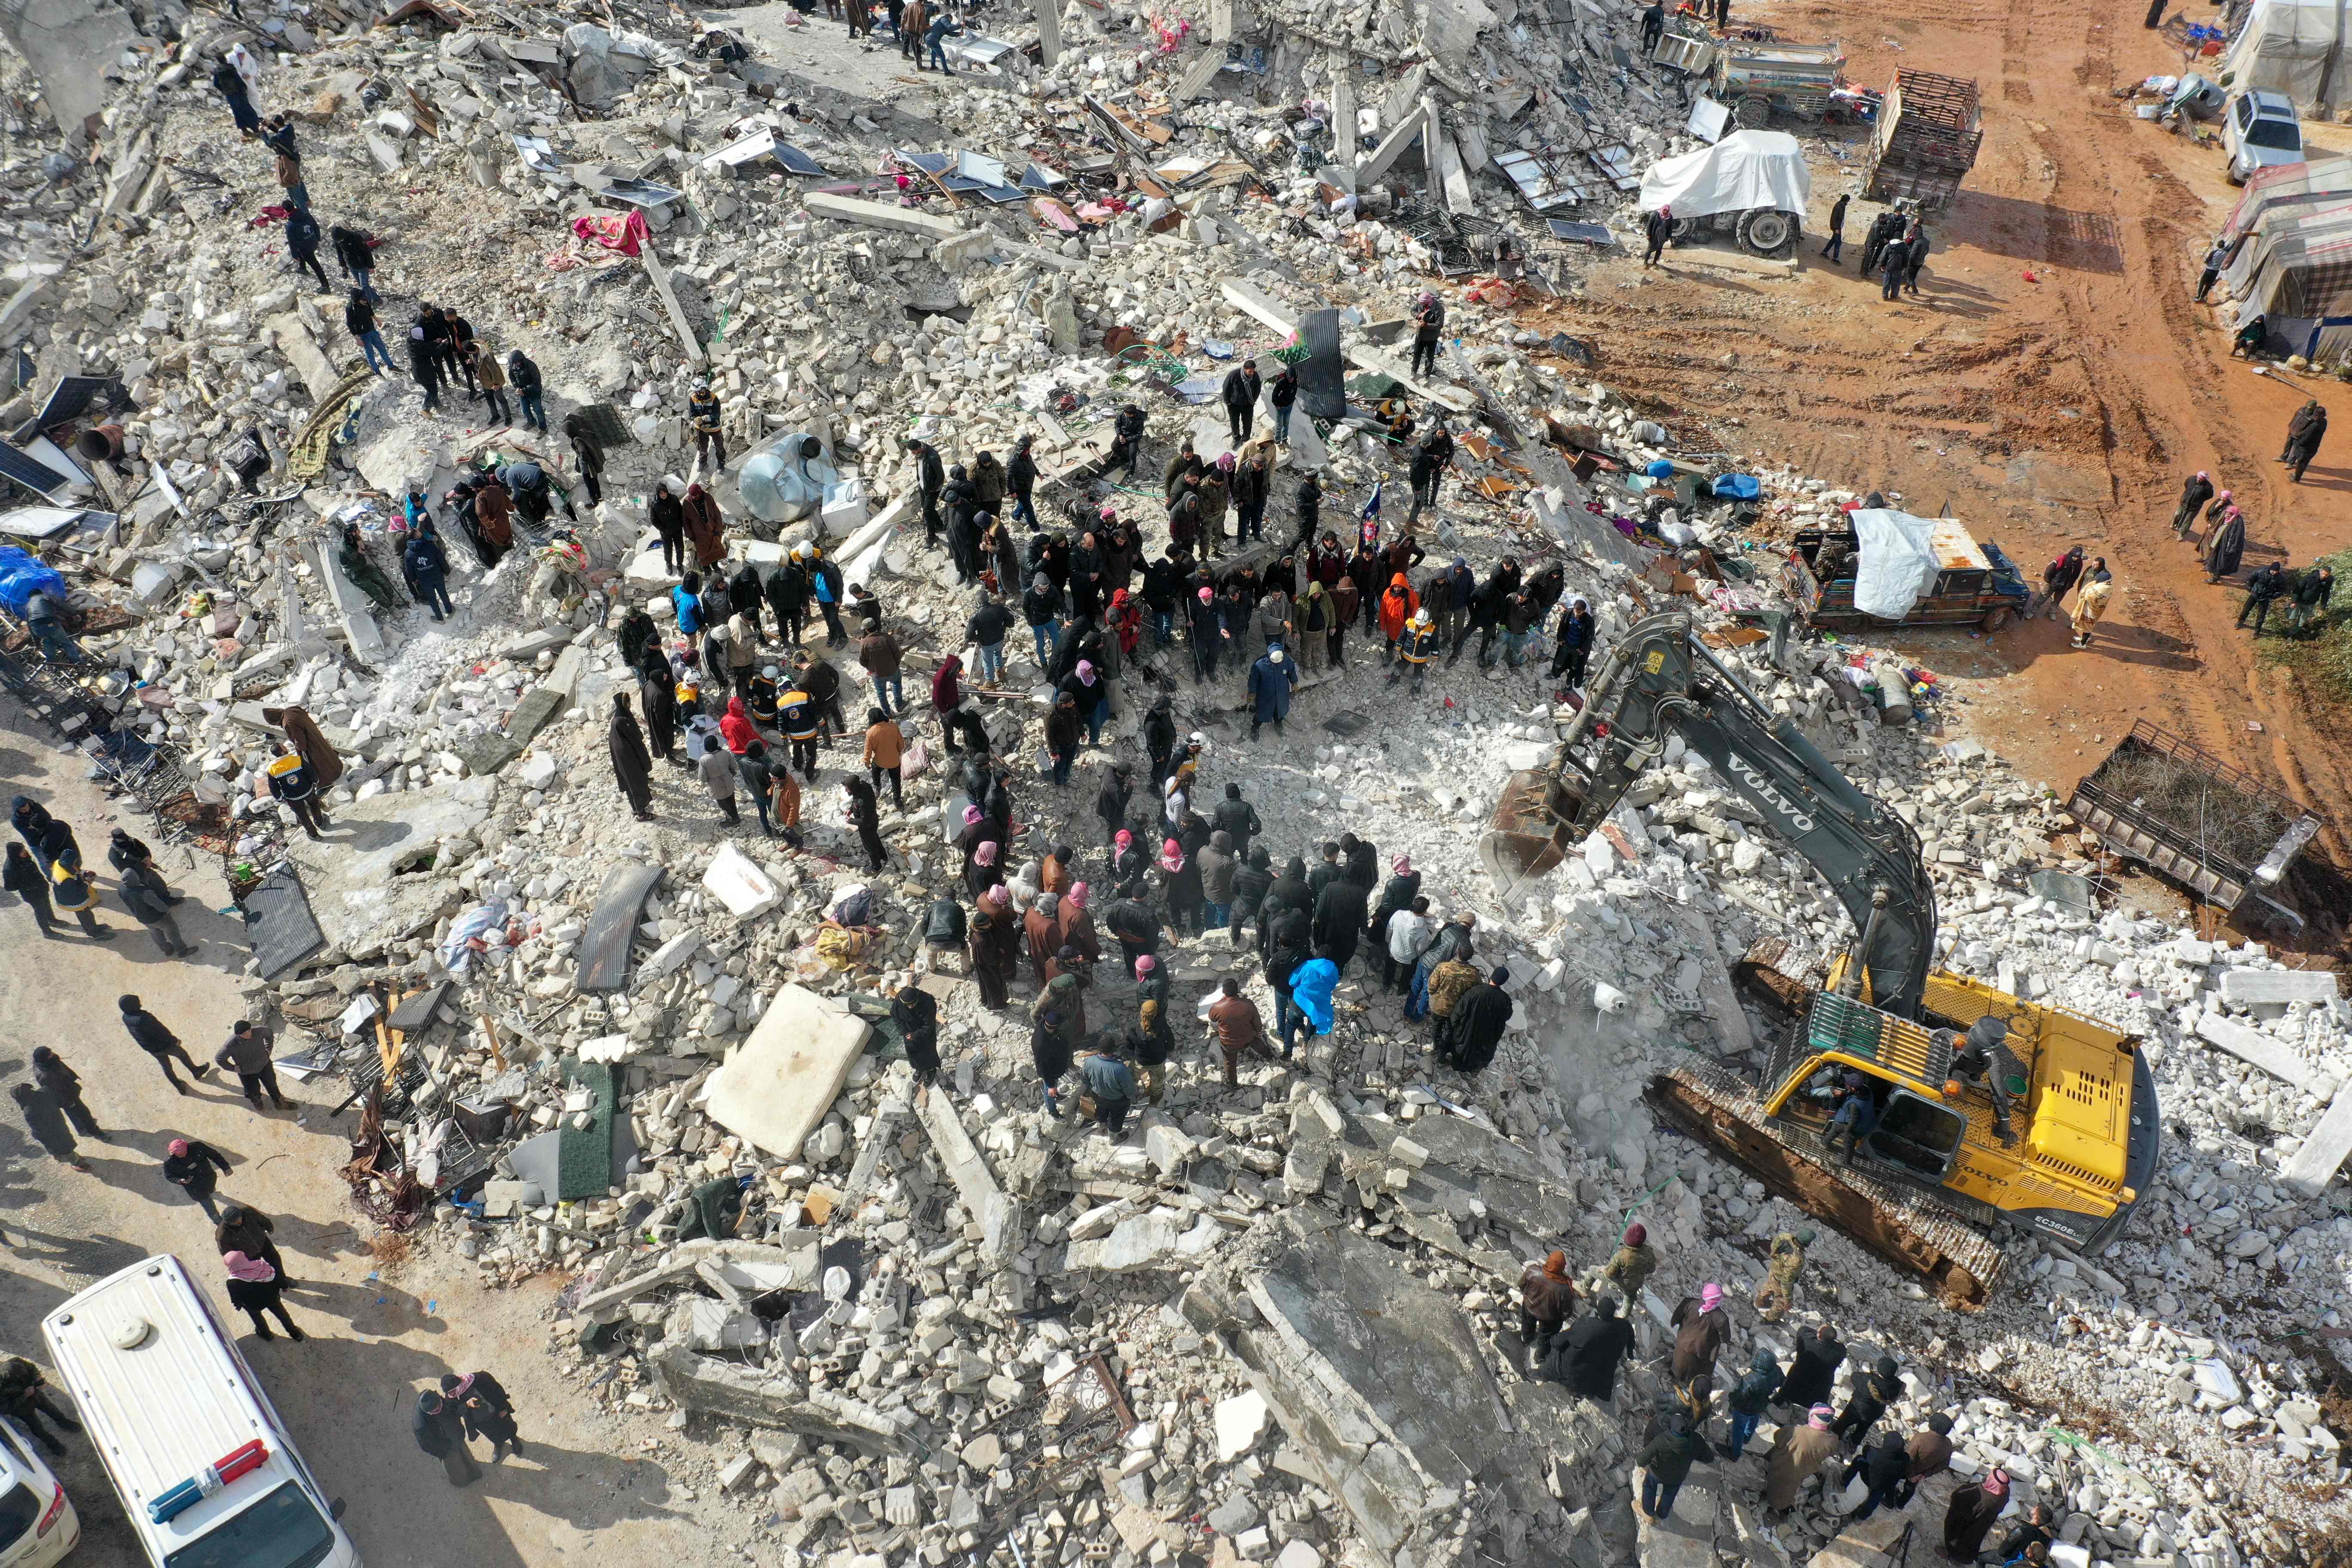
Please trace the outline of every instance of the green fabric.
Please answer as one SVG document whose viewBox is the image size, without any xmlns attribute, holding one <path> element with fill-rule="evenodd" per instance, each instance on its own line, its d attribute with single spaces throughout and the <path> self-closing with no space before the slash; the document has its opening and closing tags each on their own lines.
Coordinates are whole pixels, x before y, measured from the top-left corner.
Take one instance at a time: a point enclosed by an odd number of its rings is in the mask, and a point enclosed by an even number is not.
<svg viewBox="0 0 2352 1568">
<path fill-rule="evenodd" d="M 584 1063 L 567 1057 L 562 1065 L 565 1081 L 587 1089 L 591 1097 L 590 1124 L 586 1128 L 574 1127 L 572 1118 L 567 1115 L 560 1124 L 558 1149 L 558 1201 L 605 1196 L 613 1182 L 613 1121 L 616 1100 L 614 1072 L 609 1064 Z"/>
</svg>

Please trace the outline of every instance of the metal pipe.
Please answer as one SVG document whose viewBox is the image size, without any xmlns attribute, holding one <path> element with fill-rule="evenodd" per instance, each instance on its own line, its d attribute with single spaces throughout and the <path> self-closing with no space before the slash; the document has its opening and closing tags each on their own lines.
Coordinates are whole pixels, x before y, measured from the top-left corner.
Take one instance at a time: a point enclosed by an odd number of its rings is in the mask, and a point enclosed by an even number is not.
<svg viewBox="0 0 2352 1568">
<path fill-rule="evenodd" d="M 1856 998 L 1860 993 L 1862 977 L 1885 911 L 1890 902 L 1890 891 L 1883 883 L 1873 887 L 1870 914 L 1852 951 L 1847 971 L 1839 988 L 1839 994 Z"/>
</svg>

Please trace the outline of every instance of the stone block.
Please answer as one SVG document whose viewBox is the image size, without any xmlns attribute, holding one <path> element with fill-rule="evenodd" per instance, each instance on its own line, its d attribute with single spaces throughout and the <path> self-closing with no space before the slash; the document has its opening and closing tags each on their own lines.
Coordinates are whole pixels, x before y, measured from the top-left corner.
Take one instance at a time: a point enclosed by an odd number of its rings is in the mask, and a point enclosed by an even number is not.
<svg viewBox="0 0 2352 1568">
<path fill-rule="evenodd" d="M 803 197 L 803 206 L 814 216 L 855 224 L 859 226 L 915 234 L 935 243 L 956 238 L 967 231 L 954 222 L 915 210 L 872 201 L 811 192 Z"/>
<path fill-rule="evenodd" d="M 1213 1409 L 1219 1463 L 1230 1463 L 1254 1447 L 1268 1418 L 1268 1407 L 1263 1395 L 1253 1388 L 1219 1402 Z"/>
<path fill-rule="evenodd" d="M 751 920 L 767 912 L 780 903 L 782 894 L 767 874 L 730 843 L 723 843 L 703 876 L 702 886 L 740 919 Z"/>
</svg>

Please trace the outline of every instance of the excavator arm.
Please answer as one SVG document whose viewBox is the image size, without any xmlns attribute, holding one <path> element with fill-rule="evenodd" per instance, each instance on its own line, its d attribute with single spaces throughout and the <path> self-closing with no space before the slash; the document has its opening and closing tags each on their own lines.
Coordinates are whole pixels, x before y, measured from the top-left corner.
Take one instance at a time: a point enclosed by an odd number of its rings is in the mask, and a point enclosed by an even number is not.
<svg viewBox="0 0 2352 1568">
<path fill-rule="evenodd" d="M 1860 931 L 1850 973 L 1868 974 L 1875 1006 L 1916 1019 L 1934 956 L 1935 894 L 1916 835 L 1902 818 L 1854 787 L 1784 718 L 1776 717 L 1696 637 L 1687 616 L 1671 613 L 1649 616 L 1629 629 L 1590 687 L 1591 700 L 1563 740 L 1549 776 L 1514 778 L 1485 847 L 1489 867 L 1500 877 L 1514 858 L 1534 870 L 1546 858 L 1527 855 L 1537 822 L 1551 818 L 1550 838 L 1559 849 L 1600 827 L 1645 768 L 1662 760 L 1667 737 L 1676 733 L 1831 884 Z"/>
</svg>

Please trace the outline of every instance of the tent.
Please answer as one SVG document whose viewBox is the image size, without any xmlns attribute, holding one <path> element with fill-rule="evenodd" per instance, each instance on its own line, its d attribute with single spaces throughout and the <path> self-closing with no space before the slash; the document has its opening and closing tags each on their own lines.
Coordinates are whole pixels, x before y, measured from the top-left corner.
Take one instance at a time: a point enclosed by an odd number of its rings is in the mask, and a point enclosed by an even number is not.
<svg viewBox="0 0 2352 1568">
<path fill-rule="evenodd" d="M 2279 204 L 2308 204 L 2329 195 L 2352 194 L 2352 156 L 2336 155 L 2295 163 L 2273 165 L 2258 170 L 2247 180 L 2235 208 L 2221 230 L 2221 238 L 2234 243 L 2267 210 Z"/>
<path fill-rule="evenodd" d="M 2344 54 L 2345 0 L 2255 0 L 2245 21 L 2222 58 L 2223 74 L 2234 90 L 2261 89 L 2275 91 L 2291 98 L 2305 116 L 2331 112 L 2341 103 L 2352 103 L 2352 85 Z"/>
<path fill-rule="evenodd" d="M 2314 212 L 2277 206 L 2264 215 L 2244 238 L 2227 272 L 2231 295 L 2237 302 L 2234 320 L 2242 323 L 2259 314 L 2264 318 L 2266 348 L 2280 354 L 2298 354 L 2325 363 L 2336 363 L 2344 352 L 2347 327 L 2352 327 L 2352 199 Z"/>
<path fill-rule="evenodd" d="M 1810 198 L 1811 175 L 1796 139 L 1786 132 L 1742 129 L 1691 153 L 1657 161 L 1642 176 L 1638 205 L 1645 213 L 1668 205 L 1682 218 L 1763 208 L 1806 214 Z"/>
</svg>

